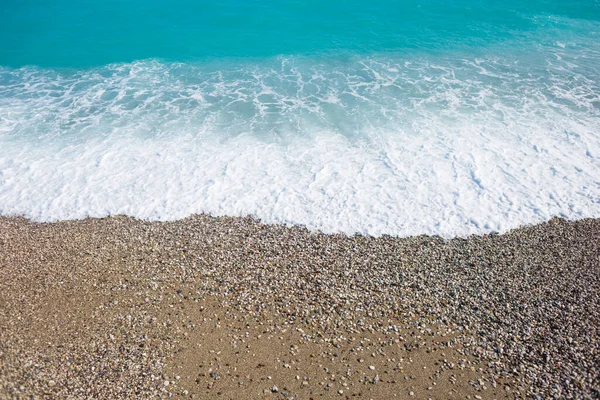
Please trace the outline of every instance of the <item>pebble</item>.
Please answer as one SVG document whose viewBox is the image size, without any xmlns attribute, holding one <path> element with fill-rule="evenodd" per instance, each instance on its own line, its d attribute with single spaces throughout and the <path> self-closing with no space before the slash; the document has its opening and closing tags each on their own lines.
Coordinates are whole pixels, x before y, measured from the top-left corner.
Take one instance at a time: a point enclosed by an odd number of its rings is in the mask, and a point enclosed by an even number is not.
<svg viewBox="0 0 600 400">
<path fill-rule="evenodd" d="M 0 317 L 1 339 L 11 358 L 24 362 L 3 364 L 0 387 L 23 388 L 23 397 L 30 397 L 55 386 L 58 379 L 66 397 L 85 392 L 93 380 L 95 392 L 112 393 L 114 398 L 127 397 L 128 390 L 139 390 L 143 398 L 155 397 L 151 391 L 162 378 L 167 358 L 194 333 L 179 306 L 192 299 L 217 298 L 227 302 L 232 313 L 258 319 L 265 315 L 282 316 L 287 324 L 264 336 L 283 337 L 283 329 L 302 329 L 294 340 L 342 345 L 348 337 L 376 333 L 396 340 L 407 354 L 430 344 L 429 334 L 444 339 L 435 351 L 461 350 L 469 363 L 461 364 L 447 355 L 448 363 L 426 367 L 487 377 L 476 388 L 490 392 L 496 386 L 491 382 L 510 382 L 516 398 L 592 398 L 600 367 L 592 362 L 599 350 L 597 314 L 588 312 L 600 303 L 600 267 L 598 263 L 600 224 L 598 218 L 570 222 L 559 219 L 497 235 L 483 235 L 451 239 L 422 236 L 407 238 L 327 235 L 296 227 L 263 225 L 250 218 L 211 217 L 200 215 L 176 222 L 150 223 L 123 217 L 39 224 L 22 219 L 0 217 L 0 260 L 6 267 L 0 282 L 4 312 Z M 50 291 L 61 297 L 75 283 L 78 293 L 91 293 L 104 300 L 92 305 L 84 320 L 73 317 L 73 321 L 96 321 L 100 328 L 70 336 L 69 350 L 26 346 L 17 338 L 36 307 L 44 304 Z M 65 353 L 83 361 L 91 348 L 100 350 L 90 356 L 102 355 L 92 369 L 71 360 L 69 365 L 60 358 Z M 385 361 L 376 344 L 365 343 L 352 360 L 371 355 Z M 53 375 L 34 374 L 24 386 L 25 366 L 39 363 Z M 323 355 L 310 349 L 313 360 L 337 360 L 345 356 L 338 348 Z M 145 339 L 143 358 L 139 346 L 143 335 L 152 336 L 153 344 Z M 166 385 L 159 390 L 176 390 L 181 384 Z M 409 375 L 408 356 L 401 365 Z M 49 361 L 39 360 L 42 350 Z M 108 312 L 115 316 L 113 321 L 105 318 Z M 74 308 L 64 308 L 65 317 Z M 339 381 L 338 369 L 331 368 Z M 379 374 L 370 381 L 379 382 Z M 34 269 L 36 274 L 22 273 Z"/>
</svg>

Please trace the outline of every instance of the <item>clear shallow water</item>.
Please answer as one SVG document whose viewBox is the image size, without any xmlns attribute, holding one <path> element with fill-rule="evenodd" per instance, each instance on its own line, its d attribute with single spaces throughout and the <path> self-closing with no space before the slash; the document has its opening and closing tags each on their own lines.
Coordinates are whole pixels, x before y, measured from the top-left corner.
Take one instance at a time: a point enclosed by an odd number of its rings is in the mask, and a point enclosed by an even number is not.
<svg viewBox="0 0 600 400">
<path fill-rule="evenodd" d="M 25 216 L 45 221 L 122 213 L 146 219 L 177 219 L 199 211 L 223 215 L 255 215 L 267 222 L 295 223 L 330 232 L 406 235 L 426 233 L 450 236 L 504 230 L 558 216 L 573 218 L 600 216 L 600 3 L 593 1 L 572 2 L 536 1 L 528 3 L 484 1 L 376 2 L 257 2 L 80 2 L 75 6 L 57 0 L 10 2 L 0 7 L 0 197 L 0 214 Z"/>
</svg>

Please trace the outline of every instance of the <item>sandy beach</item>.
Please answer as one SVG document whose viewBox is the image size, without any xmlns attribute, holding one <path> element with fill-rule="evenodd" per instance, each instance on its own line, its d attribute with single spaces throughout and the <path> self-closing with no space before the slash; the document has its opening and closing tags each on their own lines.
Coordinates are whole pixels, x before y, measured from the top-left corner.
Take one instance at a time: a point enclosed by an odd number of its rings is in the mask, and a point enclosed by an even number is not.
<svg viewBox="0 0 600 400">
<path fill-rule="evenodd" d="M 301 228 L 262 224 L 254 219 L 198 215 L 176 222 L 143 222 L 126 216 L 42 224 L 19 218 L 0 218 L 0 398 L 91 398 L 302 399 L 444 399 L 599 398 L 600 392 L 600 220 L 588 219 L 572 222 L 559 219 L 505 233 L 447 240 L 424 236 L 407 238 L 324 235 Z"/>
</svg>

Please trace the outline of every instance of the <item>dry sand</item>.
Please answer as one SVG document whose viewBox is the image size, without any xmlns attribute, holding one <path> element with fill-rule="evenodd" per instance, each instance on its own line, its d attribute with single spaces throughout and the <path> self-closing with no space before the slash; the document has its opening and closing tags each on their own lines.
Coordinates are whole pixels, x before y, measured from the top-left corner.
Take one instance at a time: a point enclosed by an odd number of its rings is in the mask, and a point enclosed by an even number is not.
<svg viewBox="0 0 600 400">
<path fill-rule="evenodd" d="M 403 239 L 317 234 L 301 228 L 265 225 L 248 218 L 214 218 L 200 214 L 178 222 L 150 223 L 123 217 L 41 224 L 18 218 L 0 218 L 0 398 L 144 398 L 161 397 L 222 399 L 326 399 L 407 399 L 600 398 L 600 220 L 565 221 L 560 219 L 502 234 L 448 240 L 423 236 Z"/>
</svg>

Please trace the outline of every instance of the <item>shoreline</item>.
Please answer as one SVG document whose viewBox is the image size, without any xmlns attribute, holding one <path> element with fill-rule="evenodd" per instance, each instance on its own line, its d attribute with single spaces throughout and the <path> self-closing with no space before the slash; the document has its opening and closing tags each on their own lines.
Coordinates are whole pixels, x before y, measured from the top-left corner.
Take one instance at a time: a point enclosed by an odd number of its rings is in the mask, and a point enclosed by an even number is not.
<svg viewBox="0 0 600 400">
<path fill-rule="evenodd" d="M 426 233 L 399 235 L 387 233 L 377 234 L 372 234 L 356 231 L 352 233 L 341 231 L 326 231 L 300 223 L 286 222 L 268 222 L 253 214 L 233 215 L 221 214 L 201 213 L 192 213 L 184 217 L 171 219 L 152 219 L 134 216 L 127 214 L 111 214 L 100 216 L 90 216 L 61 219 L 40 220 L 21 214 L 0 215 L 0 220 L 20 221 L 27 224 L 40 226 L 68 224 L 75 224 L 98 221 L 104 221 L 113 219 L 126 220 L 139 223 L 160 225 L 169 224 L 185 224 L 188 220 L 192 221 L 200 219 L 205 219 L 220 222 L 231 223 L 231 220 L 238 220 L 247 223 L 268 226 L 273 228 L 305 231 L 312 235 L 341 236 L 349 239 L 360 237 L 371 239 L 390 238 L 396 240 L 403 240 L 424 237 L 443 241 L 460 240 L 467 240 L 473 237 L 493 236 L 510 234 L 515 231 L 532 228 L 549 223 L 555 220 L 563 221 L 569 223 L 576 223 L 589 220 L 600 220 L 600 216 L 570 218 L 564 215 L 554 215 L 548 219 L 541 219 L 537 221 L 522 223 L 514 227 L 501 230 L 482 231 L 463 235 L 455 235 L 447 236 L 437 233 Z"/>
<path fill-rule="evenodd" d="M 450 239 L 423 235 L 404 238 L 317 233 L 305 228 L 263 224 L 251 218 L 194 216 L 176 222 L 147 222 L 121 216 L 39 224 L 20 217 L 0 217 L 0 397 L 125 397 L 230 398 L 398 398 L 501 398 L 558 397 L 593 398 L 600 394 L 600 219 L 563 220 L 559 219 L 498 234 L 488 234 Z"/>
</svg>

